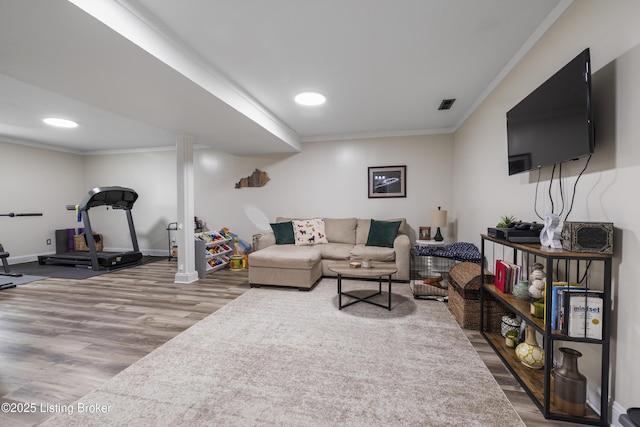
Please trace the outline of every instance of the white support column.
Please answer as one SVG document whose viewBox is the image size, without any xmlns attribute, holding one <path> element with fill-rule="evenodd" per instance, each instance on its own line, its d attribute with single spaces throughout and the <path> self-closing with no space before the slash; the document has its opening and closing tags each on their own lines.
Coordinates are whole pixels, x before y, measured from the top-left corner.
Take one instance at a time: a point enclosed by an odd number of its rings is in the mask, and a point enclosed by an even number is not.
<svg viewBox="0 0 640 427">
<path fill-rule="evenodd" d="M 195 268 L 194 227 L 194 179 L 193 152 L 194 138 L 189 135 L 178 135 L 176 139 L 177 159 L 177 186 L 178 210 L 177 214 L 178 226 L 177 234 L 178 256 L 178 270 L 175 276 L 175 283 L 190 283 L 198 280 L 198 274 Z"/>
</svg>

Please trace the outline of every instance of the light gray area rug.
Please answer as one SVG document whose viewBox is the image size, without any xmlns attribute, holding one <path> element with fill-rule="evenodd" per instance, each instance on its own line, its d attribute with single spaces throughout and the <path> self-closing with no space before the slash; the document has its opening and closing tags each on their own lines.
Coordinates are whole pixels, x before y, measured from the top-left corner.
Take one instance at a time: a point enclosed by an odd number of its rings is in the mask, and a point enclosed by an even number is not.
<svg viewBox="0 0 640 427">
<path fill-rule="evenodd" d="M 337 307 L 336 283 L 334 279 L 324 279 L 310 292 L 268 288 L 252 289 L 165 344 L 71 406 L 72 414 L 60 413 L 43 424 L 47 426 L 149 426 L 153 425 L 230 426 L 525 426 L 522 421 L 444 304 L 439 302 L 414 300 L 407 284 L 393 284 L 392 312 L 369 304 L 359 303 L 339 311 Z M 372 288 L 374 283 L 350 282 L 344 286 Z"/>
</svg>

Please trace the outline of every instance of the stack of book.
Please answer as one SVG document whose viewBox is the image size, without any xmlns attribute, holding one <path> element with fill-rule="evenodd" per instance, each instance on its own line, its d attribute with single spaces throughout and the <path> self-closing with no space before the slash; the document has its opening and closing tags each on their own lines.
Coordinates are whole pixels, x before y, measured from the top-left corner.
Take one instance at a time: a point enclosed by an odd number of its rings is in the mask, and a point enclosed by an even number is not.
<svg viewBox="0 0 640 427">
<path fill-rule="evenodd" d="M 604 304 L 604 293 L 601 291 L 587 289 L 578 285 L 569 285 L 565 283 L 563 284 L 554 284 L 552 296 L 552 305 L 551 328 L 571 337 L 598 339 L 602 339 L 602 327 Z"/>
<path fill-rule="evenodd" d="M 516 264 L 501 260 L 496 260 L 495 275 L 494 283 L 497 288 L 504 293 L 511 293 L 514 286 L 520 280 L 522 267 Z"/>
</svg>

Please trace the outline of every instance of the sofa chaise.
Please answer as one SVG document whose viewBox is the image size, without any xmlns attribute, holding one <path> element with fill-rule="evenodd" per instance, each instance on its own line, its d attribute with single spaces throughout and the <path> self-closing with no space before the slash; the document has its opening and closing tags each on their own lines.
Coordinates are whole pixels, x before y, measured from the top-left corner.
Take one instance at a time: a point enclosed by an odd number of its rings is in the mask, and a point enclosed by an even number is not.
<svg viewBox="0 0 640 427">
<path fill-rule="evenodd" d="M 254 235 L 254 252 L 248 255 L 249 275 L 249 282 L 252 287 L 268 285 L 296 287 L 302 290 L 309 290 L 322 276 L 337 276 L 328 268 L 332 263 L 367 259 L 396 267 L 398 272 L 391 277 L 396 281 L 409 281 L 411 247 L 408 226 L 404 218 L 381 221 L 373 219 L 349 218 L 323 218 L 297 219 L 278 217 L 275 223 L 271 224 L 273 232 Z"/>
</svg>

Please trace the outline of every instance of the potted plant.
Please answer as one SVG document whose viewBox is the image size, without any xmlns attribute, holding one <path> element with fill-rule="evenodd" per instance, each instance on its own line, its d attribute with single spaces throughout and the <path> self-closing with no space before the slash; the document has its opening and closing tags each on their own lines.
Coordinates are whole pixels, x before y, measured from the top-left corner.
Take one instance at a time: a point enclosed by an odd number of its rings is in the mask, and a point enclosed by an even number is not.
<svg viewBox="0 0 640 427">
<path fill-rule="evenodd" d="M 516 329 L 512 329 L 508 331 L 507 330 L 505 337 L 505 345 L 509 348 L 514 348 L 517 346 L 518 342 L 518 330 Z"/>
<path fill-rule="evenodd" d="M 505 215 L 501 217 L 500 221 L 496 226 L 496 227 L 501 228 L 506 228 L 510 225 L 508 224 L 514 223 L 518 221 L 516 217 L 513 215 Z"/>
</svg>

